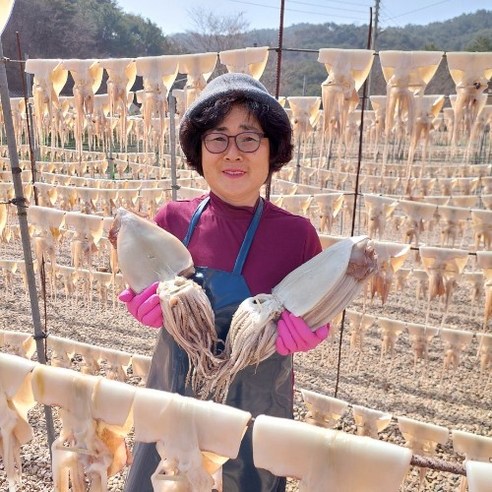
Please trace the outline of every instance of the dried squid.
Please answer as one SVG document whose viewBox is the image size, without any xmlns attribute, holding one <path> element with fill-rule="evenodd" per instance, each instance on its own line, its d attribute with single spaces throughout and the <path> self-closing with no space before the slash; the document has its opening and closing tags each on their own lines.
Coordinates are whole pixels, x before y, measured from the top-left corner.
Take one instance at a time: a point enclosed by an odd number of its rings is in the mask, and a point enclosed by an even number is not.
<svg viewBox="0 0 492 492">
<path fill-rule="evenodd" d="M 116 243 L 120 268 L 125 279 L 134 290 L 138 292 L 157 280 L 161 281 L 158 290 L 167 330 L 189 356 L 190 370 L 188 380 L 199 398 L 213 397 L 217 401 L 225 402 L 230 383 L 238 372 L 249 365 L 256 364 L 269 357 L 275 352 L 276 324 L 281 312 L 286 309 L 304 320 L 313 330 L 334 319 L 359 293 L 367 279 L 377 270 L 377 256 L 371 241 L 365 236 L 354 237 L 341 240 L 325 250 L 289 274 L 272 290 L 272 294 L 261 294 L 245 299 L 234 314 L 224 350 L 218 356 L 214 354 L 218 341 L 214 326 L 214 317 L 210 303 L 204 291 L 196 284 L 186 277 L 193 273 L 193 264 L 189 252 L 175 237 L 157 226 L 121 208 L 116 216 L 116 227 L 112 232 L 113 242 L 117 234 Z"/>
<path fill-rule="evenodd" d="M 109 238 L 116 247 L 120 269 L 125 280 L 135 292 L 139 293 L 154 282 L 159 281 L 159 293 L 165 326 L 176 342 L 188 354 L 190 365 L 188 379 L 196 393 L 200 393 L 199 382 L 221 362 L 213 353 L 219 341 L 215 329 L 213 311 L 209 300 L 203 289 L 188 277 L 194 273 L 193 259 L 187 249 L 176 237 L 155 224 L 120 207 L 117 212 Z"/>
<path fill-rule="evenodd" d="M 233 317 L 224 352 L 226 363 L 220 366 L 207 388 L 217 401 L 225 401 L 229 386 L 236 374 L 247 366 L 261 362 L 275 353 L 276 323 L 281 312 L 286 309 L 304 320 L 312 329 L 316 329 L 334 319 L 360 292 L 365 282 L 377 269 L 377 256 L 371 241 L 365 236 L 347 238 L 339 241 L 293 271 L 274 287 L 271 295 L 261 294 L 247 299 L 241 303 Z"/>
</svg>

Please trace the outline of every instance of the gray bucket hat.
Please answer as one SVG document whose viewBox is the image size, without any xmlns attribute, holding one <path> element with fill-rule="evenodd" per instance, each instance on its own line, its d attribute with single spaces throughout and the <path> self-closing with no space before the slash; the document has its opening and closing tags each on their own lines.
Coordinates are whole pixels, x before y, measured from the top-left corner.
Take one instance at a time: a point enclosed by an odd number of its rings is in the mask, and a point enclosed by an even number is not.
<svg viewBox="0 0 492 492">
<path fill-rule="evenodd" d="M 228 95 L 240 93 L 257 102 L 270 108 L 269 110 L 278 114 L 289 122 L 288 116 L 284 109 L 276 99 L 270 94 L 262 83 L 249 75 L 241 73 L 226 73 L 210 81 L 198 97 L 189 107 L 183 115 L 183 119 L 192 118 L 203 110 L 207 106 L 213 105 L 217 100 Z"/>
</svg>

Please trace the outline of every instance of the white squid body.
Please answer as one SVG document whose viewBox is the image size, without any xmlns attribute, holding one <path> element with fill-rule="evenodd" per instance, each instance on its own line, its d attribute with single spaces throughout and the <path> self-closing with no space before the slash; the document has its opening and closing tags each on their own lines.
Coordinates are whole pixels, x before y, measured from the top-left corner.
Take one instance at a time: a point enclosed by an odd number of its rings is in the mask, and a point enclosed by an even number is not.
<svg viewBox="0 0 492 492">
<path fill-rule="evenodd" d="M 177 275 L 189 276 L 194 272 L 193 261 L 191 256 L 186 247 L 175 236 L 161 228 L 154 223 L 120 207 L 117 212 L 113 226 L 110 232 L 112 242 L 117 234 L 116 246 L 119 265 L 125 281 L 137 294 L 156 281 L 164 281 L 173 279 Z"/>
<path fill-rule="evenodd" d="M 249 364 L 257 364 L 275 353 L 276 323 L 281 312 L 286 309 L 295 315 L 302 318 L 311 329 L 316 329 L 334 319 L 356 296 L 361 290 L 365 282 L 377 269 L 377 257 L 371 241 L 365 235 L 340 240 L 288 274 L 283 280 L 272 289 L 272 294 L 262 294 L 248 298 L 241 303 L 233 316 L 224 352 L 229 357 L 226 363 L 217 368 L 215 376 L 204 383 L 205 389 L 204 394 L 213 393 L 217 401 L 226 401 L 229 386 L 236 374 Z"/>
<path fill-rule="evenodd" d="M 273 297 L 280 301 L 284 308 L 296 315 L 302 317 L 311 328 L 317 328 L 332 320 L 353 300 L 363 287 L 364 283 L 377 269 L 377 256 L 374 250 L 372 243 L 366 235 L 346 238 L 336 243 L 290 273 L 278 284 L 272 290 Z"/>
<path fill-rule="evenodd" d="M 300 480 L 299 492 L 322 491 L 353 492 L 394 492 L 398 490 L 409 468 L 412 450 L 368 437 L 355 436 L 331 429 L 326 429 L 302 422 L 263 415 L 259 415 L 255 420 L 253 431 L 253 455 L 255 466 L 266 469 L 278 476 L 294 477 Z"/>
<path fill-rule="evenodd" d="M 36 404 L 31 389 L 31 372 L 35 363 L 24 358 L 0 352 L 0 456 L 7 476 L 8 490 L 11 492 L 16 490 L 16 486 L 20 484 L 22 472 L 21 451 L 21 446 L 32 440 L 33 432 L 28 422 L 28 411 Z"/>
</svg>

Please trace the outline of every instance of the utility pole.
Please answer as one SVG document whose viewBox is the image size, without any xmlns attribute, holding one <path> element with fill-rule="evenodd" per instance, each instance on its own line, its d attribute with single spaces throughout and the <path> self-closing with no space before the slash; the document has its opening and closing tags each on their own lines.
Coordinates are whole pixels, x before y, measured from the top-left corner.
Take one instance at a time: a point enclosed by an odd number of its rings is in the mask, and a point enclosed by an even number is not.
<svg viewBox="0 0 492 492">
<path fill-rule="evenodd" d="M 381 0 L 375 0 L 375 4 L 374 11 L 375 9 L 374 20 L 374 25 L 372 31 L 372 36 L 371 40 L 370 49 L 376 51 L 376 46 L 378 33 L 378 29 L 380 8 Z M 372 69 L 368 76 L 367 83 L 367 92 L 368 98 L 372 93 Z M 368 99 L 363 102 L 365 108 L 368 108 Z M 371 22 L 372 20 L 372 12 L 371 14 Z"/>
<path fill-rule="evenodd" d="M 378 33 L 378 27 L 379 21 L 380 7 L 381 1 L 379 0 L 375 0 L 375 10 L 374 23 L 374 27 L 372 41 L 372 50 L 376 50 L 377 39 Z"/>
<path fill-rule="evenodd" d="M 283 40 L 284 28 L 285 1 L 285 0 L 280 0 L 280 18 L 279 25 L 278 42 L 277 53 L 276 76 L 275 93 L 275 97 L 278 101 L 280 90 L 281 67 L 282 61 Z M 266 200 L 270 200 L 271 184 L 272 174 L 270 174 L 266 181 L 265 192 L 265 196 Z"/>
</svg>

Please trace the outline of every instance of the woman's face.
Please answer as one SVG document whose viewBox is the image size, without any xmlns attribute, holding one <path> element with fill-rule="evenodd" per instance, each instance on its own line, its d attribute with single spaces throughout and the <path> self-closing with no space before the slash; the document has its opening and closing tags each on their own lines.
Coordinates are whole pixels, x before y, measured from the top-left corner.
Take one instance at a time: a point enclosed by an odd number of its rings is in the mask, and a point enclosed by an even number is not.
<svg viewBox="0 0 492 492">
<path fill-rule="evenodd" d="M 254 206 L 259 196 L 261 187 L 267 179 L 269 170 L 269 142 L 267 138 L 262 138 L 259 147 L 255 152 L 249 153 L 239 150 L 235 143 L 234 138 L 230 138 L 226 150 L 217 154 L 209 152 L 202 141 L 202 164 L 204 177 L 213 193 L 226 202 L 236 206 Z M 234 106 L 229 113 L 217 127 L 207 131 L 205 135 L 212 133 L 219 133 L 229 136 L 233 136 L 243 132 L 252 132 L 263 133 L 261 126 L 254 116 L 249 113 L 246 108 L 239 106 Z"/>
</svg>

